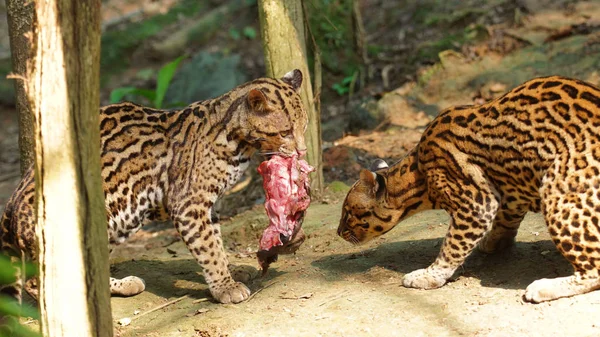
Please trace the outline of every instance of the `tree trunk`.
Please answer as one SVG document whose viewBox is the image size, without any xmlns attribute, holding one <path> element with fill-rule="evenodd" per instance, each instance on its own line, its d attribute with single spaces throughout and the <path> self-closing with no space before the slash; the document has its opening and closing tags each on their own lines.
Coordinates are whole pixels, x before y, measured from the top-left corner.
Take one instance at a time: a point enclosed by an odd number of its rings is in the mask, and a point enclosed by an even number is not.
<svg viewBox="0 0 600 337">
<path fill-rule="evenodd" d="M 30 55 L 31 49 L 30 43 L 26 33 L 31 32 L 32 23 L 34 11 L 33 2 L 29 2 L 21 0 L 5 0 L 8 21 L 13 73 L 18 76 L 25 76 L 26 72 L 26 63 Z M 24 81 L 17 79 L 15 82 L 15 96 L 17 112 L 19 116 L 19 136 L 20 158 L 20 166 L 21 176 L 34 163 L 35 155 L 33 125 L 33 116 L 29 108 Z"/>
<path fill-rule="evenodd" d="M 100 0 L 37 0 L 35 4 L 36 19 L 32 41 L 33 57 L 28 65 L 27 90 L 31 109 L 35 117 L 35 136 L 36 152 L 35 169 L 39 251 L 40 307 L 42 330 L 45 336 L 90 336 L 105 337 L 113 335 L 110 305 L 106 218 L 100 171 L 99 100 L 100 16 Z"/>
<path fill-rule="evenodd" d="M 307 160 L 316 169 L 311 182 L 311 191 L 317 196 L 321 195 L 323 188 L 322 155 L 320 119 L 320 112 L 316 109 L 307 61 L 307 54 L 304 30 L 304 18 L 301 0 L 259 0 L 258 3 L 263 45 L 267 75 L 273 77 L 281 77 L 289 71 L 297 68 L 301 70 L 304 76 L 301 92 L 301 96 L 309 117 L 309 123 L 305 136 L 308 149 Z"/>
</svg>

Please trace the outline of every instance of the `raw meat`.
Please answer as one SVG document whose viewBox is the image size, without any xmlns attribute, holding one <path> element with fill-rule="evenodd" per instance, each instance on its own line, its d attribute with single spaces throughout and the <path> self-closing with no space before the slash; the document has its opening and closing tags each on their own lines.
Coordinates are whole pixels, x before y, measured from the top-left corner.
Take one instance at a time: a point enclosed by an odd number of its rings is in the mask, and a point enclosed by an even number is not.
<svg viewBox="0 0 600 337">
<path fill-rule="evenodd" d="M 277 254 L 290 254 L 295 252 L 305 239 L 301 226 L 305 211 L 310 203 L 308 174 L 315 170 L 306 161 L 294 156 L 289 157 L 273 156 L 268 161 L 264 161 L 258 168 L 258 172 L 263 176 L 263 187 L 266 195 L 265 208 L 270 221 L 260 240 L 260 248 L 257 256 L 264 274 L 268 268 L 269 264 L 277 260 Z"/>
</svg>

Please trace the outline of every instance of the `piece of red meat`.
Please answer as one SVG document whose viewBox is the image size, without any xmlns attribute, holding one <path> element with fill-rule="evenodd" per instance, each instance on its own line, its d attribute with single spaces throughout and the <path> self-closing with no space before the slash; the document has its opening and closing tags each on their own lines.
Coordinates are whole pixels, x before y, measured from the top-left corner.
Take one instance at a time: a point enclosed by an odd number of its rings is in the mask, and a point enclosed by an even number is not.
<svg viewBox="0 0 600 337">
<path fill-rule="evenodd" d="M 310 203 L 308 174 L 315 170 L 306 161 L 294 156 L 289 157 L 273 156 L 269 160 L 262 162 L 258 168 L 258 172 L 262 175 L 266 199 L 265 207 L 269 220 L 269 225 L 265 230 L 261 238 L 258 259 L 264 273 L 267 269 L 269 264 L 277 260 L 277 254 L 290 254 L 296 251 L 304 239 L 304 234 L 301 229 L 304 214 Z"/>
</svg>

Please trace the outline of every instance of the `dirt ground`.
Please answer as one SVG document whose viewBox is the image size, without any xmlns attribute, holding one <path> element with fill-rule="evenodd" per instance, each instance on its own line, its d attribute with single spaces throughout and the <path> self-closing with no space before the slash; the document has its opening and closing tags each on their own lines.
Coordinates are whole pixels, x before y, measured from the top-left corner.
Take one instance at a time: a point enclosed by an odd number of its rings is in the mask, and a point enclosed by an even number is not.
<svg viewBox="0 0 600 337">
<path fill-rule="evenodd" d="M 113 267 L 115 274 L 121 276 L 135 274 L 146 278 L 147 291 L 133 298 L 112 298 L 114 322 L 125 317 L 133 319 L 130 325 L 117 328 L 119 336 L 424 336 L 600 336 L 600 292 L 539 304 L 524 303 L 521 298 L 526 286 L 536 279 L 569 275 L 572 269 L 550 242 L 543 221 L 539 215 L 530 215 L 524 221 L 515 247 L 494 255 L 474 253 L 453 280 L 440 289 L 427 291 L 403 288 L 401 284 L 401 277 L 410 271 L 427 266 L 437 255 L 448 221 L 446 213 L 435 211 L 419 214 L 402 223 L 384 237 L 362 246 L 352 246 L 335 235 L 343 193 L 339 193 L 326 204 L 313 204 L 309 210 L 304 227 L 309 237 L 295 256 L 281 256 L 264 277 L 255 279 L 248 285 L 256 294 L 249 301 L 235 305 L 216 304 L 207 299 L 209 295 L 196 263 L 180 240 L 172 244 L 176 233 L 171 229 L 163 229 L 133 240 L 117 252 Z M 267 220 L 262 209 L 258 207 L 223 224 L 226 247 L 236 247 L 230 254 L 230 262 L 239 265 L 257 266 L 255 259 L 249 252 L 256 251 L 257 238 Z M 145 313 L 163 304 L 185 296 L 182 300 L 155 312 Z"/>
<path fill-rule="evenodd" d="M 184 337 L 256 336 L 600 336 L 600 291 L 541 304 L 531 304 L 521 301 L 524 290 L 533 280 L 570 275 L 573 270 L 551 243 L 542 218 L 536 214 L 528 215 L 522 225 L 514 247 L 494 255 L 475 252 L 449 283 L 440 289 L 425 291 L 405 288 L 400 284 L 404 274 L 429 265 L 437 255 L 448 225 L 448 216 L 442 211 L 425 212 L 411 217 L 384 236 L 362 246 L 353 246 L 336 235 L 342 201 L 349 185 L 358 175 L 358 170 L 374 157 L 399 158 L 418 141 L 423 125 L 441 109 L 449 105 L 485 101 L 528 78 L 552 74 L 569 75 L 600 84 L 600 39 L 597 22 L 589 20 L 600 16 L 600 1 L 543 1 L 519 1 L 533 8 L 519 24 L 510 28 L 504 27 L 498 36 L 491 27 L 489 39 L 458 52 L 440 54 L 441 62 L 421 69 L 411 76 L 416 82 L 382 94 L 375 106 L 385 119 L 377 128 L 325 143 L 324 162 L 328 189 L 322 202 L 314 202 L 309 209 L 303 226 L 308 238 L 294 256 L 281 256 L 264 277 L 258 275 L 255 254 L 259 238 L 268 222 L 261 204 L 240 206 L 242 199 L 260 200 L 260 183 L 251 184 L 224 204 L 222 227 L 225 244 L 231 263 L 247 267 L 255 276 L 248 284 L 254 295 L 242 304 L 223 305 L 213 302 L 200 272 L 200 268 L 169 224 L 156 224 L 138 233 L 113 253 L 111 271 L 115 277 L 134 275 L 145 278 L 147 290 L 137 297 L 111 299 L 116 336 Z M 18 155 L 16 118 L 12 108 L 0 108 L 0 212 L 18 182 Z M 390 28 L 389 39 L 395 38 Z M 332 113 L 332 106 L 323 109 Z M 416 121 L 410 128 L 407 121 Z"/>
</svg>

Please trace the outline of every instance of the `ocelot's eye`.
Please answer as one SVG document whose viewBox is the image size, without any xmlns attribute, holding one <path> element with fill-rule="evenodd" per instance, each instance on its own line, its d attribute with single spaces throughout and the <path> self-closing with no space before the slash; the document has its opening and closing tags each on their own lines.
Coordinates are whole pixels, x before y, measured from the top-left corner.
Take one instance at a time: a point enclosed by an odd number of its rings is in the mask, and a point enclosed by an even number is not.
<svg viewBox="0 0 600 337">
<path fill-rule="evenodd" d="M 291 136 L 291 131 L 289 130 L 284 131 L 280 132 L 280 136 L 284 138 L 286 138 L 290 136 Z"/>
</svg>

